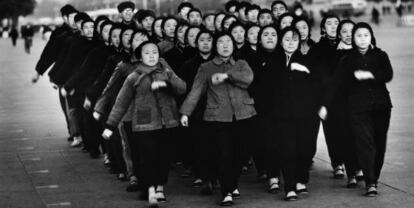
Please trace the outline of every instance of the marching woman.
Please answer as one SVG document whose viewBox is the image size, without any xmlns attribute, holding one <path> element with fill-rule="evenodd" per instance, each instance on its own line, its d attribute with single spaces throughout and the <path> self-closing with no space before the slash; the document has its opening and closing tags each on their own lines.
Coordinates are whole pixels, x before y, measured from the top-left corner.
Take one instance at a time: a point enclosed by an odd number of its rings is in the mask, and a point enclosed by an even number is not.
<svg viewBox="0 0 414 208">
<path fill-rule="evenodd" d="M 333 96 L 332 100 L 329 104 L 325 104 L 325 110 L 329 111 L 329 118 L 322 119 L 335 123 L 340 134 L 338 134 L 338 145 L 342 153 L 345 165 L 345 168 L 348 179 L 347 188 L 355 188 L 357 185 L 357 180 L 363 180 L 363 174 L 359 167 L 356 156 L 356 150 L 355 139 L 352 133 L 349 118 L 348 105 L 346 93 L 346 88 L 341 84 Z M 352 51 L 352 31 L 355 24 L 352 20 L 343 20 L 338 24 L 337 33 L 339 39 L 339 43 L 337 47 L 336 62 L 337 63 L 345 56 Z M 329 83 L 333 85 L 337 83 Z M 333 73 L 336 74 L 337 70 Z M 333 77 L 331 82 L 334 80 Z"/>
<path fill-rule="evenodd" d="M 272 84 L 271 100 L 273 107 L 272 115 L 278 136 L 277 136 L 280 158 L 284 159 L 281 161 L 282 173 L 284 181 L 285 200 L 292 201 L 297 199 L 297 193 L 308 193 L 307 184 L 309 180 L 309 170 L 312 160 L 319 128 L 319 119 L 317 113 L 319 99 L 317 86 L 318 82 L 318 74 L 309 67 L 304 56 L 300 52 L 299 45 L 300 39 L 300 35 L 297 29 L 293 27 L 287 27 L 281 31 L 281 45 L 284 51 L 274 58 L 270 60 L 269 67 L 276 70 L 272 70 L 273 76 L 265 76 L 269 79 L 265 82 Z"/>
<path fill-rule="evenodd" d="M 309 24 L 308 20 L 304 17 L 300 16 L 302 17 L 296 17 L 293 23 L 292 24 L 300 33 L 300 52 L 304 55 L 306 56 L 308 53 L 311 47 L 315 45 L 315 43 L 311 38 L 311 27 Z"/>
<path fill-rule="evenodd" d="M 378 182 L 383 164 L 386 149 L 387 135 L 390 120 L 392 104 L 386 85 L 393 78 L 393 70 L 389 59 L 387 53 L 377 47 L 375 37 L 372 29 L 370 25 L 362 22 L 355 25 L 352 31 L 352 42 L 353 48 L 348 55 L 340 60 L 334 82 L 338 86 L 340 84 L 345 84 L 346 94 L 348 101 L 348 110 L 350 114 L 350 122 L 356 146 L 357 158 L 364 174 L 366 189 L 366 196 L 375 196 L 378 194 L 377 189 Z M 327 114 L 320 116 L 329 118 L 329 110 Z M 331 100 L 334 93 L 330 93 Z"/>
<path fill-rule="evenodd" d="M 322 95 L 329 88 L 329 81 L 333 78 L 334 72 L 338 62 L 337 55 L 338 38 L 337 33 L 337 28 L 340 21 L 339 17 L 332 15 L 328 15 L 322 19 L 320 26 L 322 36 L 318 43 L 314 45 L 308 54 L 309 61 L 313 61 L 312 65 L 320 72 L 322 77 L 321 81 L 322 89 Z M 344 149 L 340 144 L 343 132 L 341 127 L 337 121 L 336 122 L 334 117 L 325 121 L 322 121 L 324 133 L 329 155 L 331 160 L 331 165 L 333 169 L 333 178 L 342 179 L 345 175 L 343 166 L 344 162 Z"/>
<path fill-rule="evenodd" d="M 117 98 L 115 104 L 107 121 L 108 128 L 102 134 L 106 137 L 110 137 L 113 131 L 119 124 L 131 105 L 132 110 L 132 120 L 133 142 L 129 144 L 133 150 L 138 150 L 141 156 L 142 178 L 142 182 L 143 190 L 148 190 L 148 200 L 150 207 L 158 207 L 158 202 L 165 202 L 164 185 L 168 182 L 169 162 L 169 152 L 171 140 L 170 135 L 170 129 L 178 126 L 179 124 L 177 107 L 175 101 L 175 96 L 185 93 L 186 85 L 170 68 L 166 67 L 159 62 L 159 50 L 156 44 L 148 41 L 143 43 L 135 52 L 135 56 L 140 62 L 134 72 L 129 75 L 125 81 Z"/>
<path fill-rule="evenodd" d="M 204 112 L 203 120 L 208 122 L 213 134 L 212 138 L 215 146 L 215 151 L 219 159 L 218 164 L 219 178 L 223 198 L 221 202 L 221 206 L 229 206 L 233 204 L 233 197 L 239 197 L 238 182 L 243 164 L 246 160 L 247 139 L 246 132 L 249 128 L 249 118 L 253 117 L 256 113 L 253 105 L 254 101 L 249 95 L 247 88 L 253 80 L 253 73 L 248 64 L 243 60 L 234 60 L 233 55 L 236 44 L 230 33 L 218 33 L 213 42 L 215 57 L 210 61 L 201 65 L 196 76 L 191 90 L 181 107 L 180 112 L 182 113 L 181 122 L 183 126 L 191 125 L 189 119 L 201 98 L 207 93 L 207 101 L 206 108 Z"/>
<path fill-rule="evenodd" d="M 163 56 L 175 72 L 177 72 L 181 66 L 186 60 L 185 53 L 186 44 L 185 37 L 185 33 L 186 35 L 189 28 L 189 24 L 184 21 L 180 21 L 180 22 L 176 28 L 175 35 L 175 43 L 174 47 Z"/>
<path fill-rule="evenodd" d="M 235 22 L 230 25 L 229 32 L 232 36 L 235 41 L 236 45 L 235 49 L 234 47 L 235 52 L 234 53 L 234 57 L 235 59 L 239 59 L 242 55 L 242 51 L 247 50 L 242 48 L 246 47 L 250 47 L 246 44 L 246 31 L 242 23 L 237 21 L 238 22 Z"/>
<path fill-rule="evenodd" d="M 161 24 L 161 29 L 163 37 L 163 41 L 159 42 L 158 45 L 161 51 L 160 52 L 160 53 L 162 56 L 167 52 L 173 48 L 175 44 L 175 34 L 176 26 L 178 25 L 178 21 L 175 17 L 171 16 L 164 18 L 164 20 Z"/>
<path fill-rule="evenodd" d="M 212 151 L 211 151 L 213 147 L 210 142 L 203 118 L 203 113 L 206 101 L 205 96 L 199 102 L 190 119 L 191 126 L 187 130 L 184 141 L 186 143 L 185 156 L 187 160 L 192 159 L 194 160 L 192 165 L 193 171 L 195 178 L 192 185 L 194 187 L 200 186 L 205 182 L 202 190 L 202 194 L 212 194 L 212 181 L 216 179 L 215 169 Z M 212 59 L 212 51 L 213 33 L 206 29 L 202 29 L 198 34 L 195 41 L 198 50 L 194 57 L 185 62 L 177 73 L 177 75 L 183 79 L 187 84 L 187 95 L 190 90 L 197 72 L 200 65 Z M 186 99 L 184 95 L 182 99 Z M 179 102 L 182 103 L 183 100 Z"/>
<path fill-rule="evenodd" d="M 150 38 L 151 40 L 156 42 L 157 43 L 163 41 L 163 36 L 164 38 L 161 27 L 163 20 L 164 22 L 164 17 L 158 17 L 153 21 L 152 28 L 153 33 L 152 36 Z"/>
<path fill-rule="evenodd" d="M 259 179 L 262 180 L 269 179 L 269 184 L 268 193 L 275 193 L 279 190 L 280 182 L 280 158 L 278 154 L 279 150 L 278 141 L 278 136 L 272 125 L 272 120 L 269 112 L 271 112 L 273 107 L 269 100 L 270 88 L 268 80 L 279 68 L 271 64 L 272 60 L 280 56 L 280 49 L 277 30 L 272 24 L 261 28 L 257 37 L 257 52 L 255 56 L 251 56 L 246 59 L 254 72 L 254 79 L 252 84 L 249 88 L 249 92 L 255 100 L 255 107 L 258 113 L 256 125 L 256 137 L 252 134 L 253 139 L 252 144 L 254 148 L 253 155 L 256 167 L 259 173 Z"/>
</svg>

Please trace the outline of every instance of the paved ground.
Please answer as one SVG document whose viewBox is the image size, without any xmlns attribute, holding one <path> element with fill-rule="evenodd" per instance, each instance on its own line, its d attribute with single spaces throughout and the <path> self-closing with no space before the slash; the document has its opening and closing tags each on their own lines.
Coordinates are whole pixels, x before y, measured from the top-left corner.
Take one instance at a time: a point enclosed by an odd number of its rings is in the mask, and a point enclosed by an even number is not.
<svg viewBox="0 0 414 208">
<path fill-rule="evenodd" d="M 39 39 L 35 39 L 32 55 L 24 54 L 22 41 L 18 42 L 18 48 L 11 48 L 11 41 L 0 39 L 0 208 L 17 207 L 78 207 L 82 208 L 97 207 L 145 207 L 146 203 L 137 201 L 137 194 L 124 192 L 126 183 L 117 181 L 113 175 L 108 174 L 101 160 L 92 160 L 78 149 L 71 149 L 65 140 L 66 134 L 64 120 L 58 105 L 57 92 L 51 88 L 47 78 L 43 77 L 37 85 L 31 85 L 30 79 L 34 71 L 35 64 L 45 43 Z M 261 207 L 371 207 L 414 207 L 414 152 L 413 129 L 414 115 L 412 108 L 414 104 L 414 41 L 412 37 L 414 28 L 396 28 L 394 19 L 389 18 L 379 27 L 375 28 L 378 45 L 387 51 L 391 59 L 395 73 L 394 80 L 389 86 L 394 104 L 386 160 L 379 188 L 381 194 L 375 198 L 367 198 L 360 196 L 364 191 L 362 183 L 358 189 L 350 190 L 344 188 L 346 181 L 332 179 L 323 135 L 320 136 L 315 165 L 311 173 L 310 193 L 308 197 L 292 203 L 281 201 L 282 194 L 272 195 L 265 192 L 267 186 L 256 182 L 253 169 L 241 179 L 240 190 L 243 196 L 235 202 L 237 207 L 244 208 Z M 202 197 L 197 194 L 198 190 L 190 187 L 191 180 L 179 178 L 180 169 L 170 173 L 171 180 L 167 188 L 169 202 L 161 207 L 179 208 L 184 207 L 216 207 L 219 194 L 209 197 Z"/>
</svg>

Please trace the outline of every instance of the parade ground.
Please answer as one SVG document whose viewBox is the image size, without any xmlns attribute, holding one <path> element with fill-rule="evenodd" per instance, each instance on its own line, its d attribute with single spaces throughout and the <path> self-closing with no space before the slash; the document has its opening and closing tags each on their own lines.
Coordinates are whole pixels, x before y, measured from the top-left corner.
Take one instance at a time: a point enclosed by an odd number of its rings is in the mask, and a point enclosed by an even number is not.
<svg viewBox="0 0 414 208">
<path fill-rule="evenodd" d="M 19 39 L 17 47 L 13 48 L 10 39 L 0 39 L 0 208 L 32 207 L 36 208 L 49 207 L 112 208 L 147 207 L 147 201 L 138 201 L 138 193 L 128 193 L 124 190 L 129 182 L 119 182 L 103 165 L 103 159 L 90 159 L 88 154 L 83 153 L 80 148 L 70 148 L 66 140 L 67 134 L 66 125 L 59 104 L 57 91 L 52 88 L 47 76 L 43 76 L 37 84 L 31 84 L 31 78 L 35 72 L 34 68 L 46 42 L 37 35 L 35 39 L 31 54 L 25 54 L 23 46 L 23 41 Z M 394 70 L 394 78 L 388 86 L 394 106 L 392 110 L 391 126 L 388 135 L 388 146 L 384 166 L 379 185 L 379 196 L 372 198 L 363 197 L 364 184 L 360 183 L 357 189 L 345 189 L 346 179 L 333 179 L 323 134 L 318 135 L 318 150 L 311 172 L 311 180 L 308 187 L 309 195 L 300 195 L 299 200 L 295 202 L 283 202 L 283 193 L 273 194 L 267 193 L 268 184 L 257 182 L 255 169 L 252 168 L 242 176 L 239 189 L 242 195 L 240 199 L 236 199 L 234 207 L 245 208 L 292 207 L 337 208 L 348 207 L 399 208 L 414 208 L 414 27 L 396 26 L 396 16 L 384 17 L 380 26 L 373 26 L 377 41 L 377 45 L 388 53 Z M 196 208 L 218 207 L 220 193 L 217 189 L 212 196 L 201 196 L 198 188 L 191 187 L 192 179 L 181 178 L 182 168 L 175 168 L 170 173 L 170 180 L 166 188 L 168 202 L 160 205 L 166 208 Z M 315 28 L 313 38 L 317 41 L 319 28 Z"/>
</svg>

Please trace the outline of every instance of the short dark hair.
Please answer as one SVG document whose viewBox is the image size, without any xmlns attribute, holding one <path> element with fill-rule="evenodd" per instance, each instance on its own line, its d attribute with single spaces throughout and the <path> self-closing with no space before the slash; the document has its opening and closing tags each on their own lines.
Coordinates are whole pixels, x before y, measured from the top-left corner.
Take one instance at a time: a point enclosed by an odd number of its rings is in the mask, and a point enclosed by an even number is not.
<svg viewBox="0 0 414 208">
<path fill-rule="evenodd" d="M 249 2 L 243 1 L 239 3 L 239 7 L 237 9 L 238 11 L 243 8 L 247 8 L 246 9 L 251 5 Z"/>
<path fill-rule="evenodd" d="M 200 38 L 202 34 L 208 34 L 213 38 L 214 38 L 213 35 L 213 33 L 205 28 L 201 28 L 200 32 L 198 33 L 195 40 L 197 46 L 198 44 L 199 38 Z"/>
<path fill-rule="evenodd" d="M 351 21 L 353 20 L 346 19 L 345 20 L 341 20 L 337 28 L 337 38 L 339 38 L 340 32 L 342 28 L 345 24 L 353 24 L 351 25 L 355 26 L 355 22 Z"/>
<path fill-rule="evenodd" d="M 139 60 L 142 58 L 142 50 L 144 46 L 150 44 L 154 44 L 158 50 L 159 54 L 160 53 L 160 49 L 158 45 L 156 45 L 158 44 L 154 42 L 149 40 L 150 41 L 146 41 L 142 43 L 139 47 L 134 50 L 136 51 L 133 51 L 133 55 L 134 54 L 136 59 Z"/>
<path fill-rule="evenodd" d="M 308 18 L 307 18 L 303 16 L 298 16 L 300 17 L 295 17 L 295 18 L 292 23 L 292 27 L 293 25 L 296 29 L 296 24 L 299 22 L 303 21 L 307 24 L 308 28 L 308 39 L 312 38 L 311 37 L 311 28 Z"/>
<path fill-rule="evenodd" d="M 134 31 L 131 36 L 130 43 L 132 44 L 134 37 L 136 34 L 141 34 L 145 36 L 149 39 L 150 38 L 148 32 L 146 30 L 142 29 L 138 29 L 134 30 Z"/>
<path fill-rule="evenodd" d="M 155 14 L 152 10 L 141 10 L 141 11 L 136 13 L 135 15 L 135 19 L 140 23 L 142 23 L 143 20 L 148 17 L 153 17 L 155 20 L 156 15 Z"/>
<path fill-rule="evenodd" d="M 356 24 L 355 25 L 352 31 L 352 44 L 353 48 L 357 48 L 357 47 L 355 43 L 355 39 L 354 37 L 357 30 L 363 28 L 367 29 L 370 32 L 371 36 L 371 43 L 375 48 L 376 46 L 376 39 L 374 35 L 373 29 L 372 28 L 368 23 L 364 22 L 360 22 Z"/>
<path fill-rule="evenodd" d="M 252 10 L 258 10 L 260 13 L 261 7 L 259 5 L 255 4 L 252 4 L 248 6 L 245 11 L 245 15 L 248 15 L 248 12 Z"/>
<path fill-rule="evenodd" d="M 233 56 L 236 50 L 236 43 L 234 39 L 230 33 L 226 32 L 218 32 L 215 36 L 213 40 L 213 46 L 212 53 L 215 53 L 213 54 L 218 55 L 217 48 L 217 43 L 220 38 L 225 36 L 229 36 L 232 41 L 233 46 L 233 50 L 232 55 Z"/>
<path fill-rule="evenodd" d="M 177 43 L 178 41 L 178 34 L 177 36 L 179 28 L 181 28 L 185 26 L 190 27 L 190 26 L 187 21 L 181 20 L 183 21 L 179 21 L 179 23 L 178 23 L 174 33 L 175 33 L 175 41 L 173 42 Z M 185 36 L 184 34 L 184 38 L 185 39 Z M 184 40 L 184 42 L 186 41 Z"/>
<path fill-rule="evenodd" d="M 154 38 L 156 36 L 155 27 L 155 23 L 160 20 L 163 22 L 164 22 L 164 17 L 157 17 L 154 21 L 151 27 L 152 28 L 152 32 L 155 34 Z"/>
<path fill-rule="evenodd" d="M 287 27 L 282 30 L 281 29 L 280 36 L 280 41 L 279 41 L 281 46 L 282 46 L 283 38 L 286 34 L 286 33 L 291 32 L 294 34 L 292 35 L 297 35 L 299 38 L 300 41 L 300 33 L 296 28 L 292 26 L 289 26 Z M 298 44 L 298 48 L 297 51 L 300 50 L 300 44 Z"/>
<path fill-rule="evenodd" d="M 110 35 L 110 39 L 111 39 L 112 33 L 117 29 L 121 30 L 121 32 L 123 28 L 123 24 L 119 23 L 113 23 L 113 25 L 109 33 Z M 112 44 L 111 40 L 110 42 Z"/>
<path fill-rule="evenodd" d="M 161 30 L 163 34 L 164 38 L 166 35 L 164 29 L 164 27 L 167 21 L 170 20 L 175 20 L 178 24 L 178 19 L 173 16 L 168 16 L 166 17 L 165 17 L 161 25 Z M 155 21 L 154 22 L 155 24 Z"/>
<path fill-rule="evenodd" d="M 280 4 L 284 6 L 286 10 L 288 10 L 288 6 L 287 5 L 284 1 L 278 0 L 274 1 L 273 1 L 270 8 L 271 8 L 272 11 L 273 9 L 273 8 L 276 4 Z"/>
<path fill-rule="evenodd" d="M 268 25 L 263 27 L 262 27 L 259 32 L 258 34 L 257 41 L 257 47 L 258 51 L 260 51 L 264 50 L 263 45 L 262 47 L 261 37 L 265 29 L 266 30 L 268 28 L 273 28 L 276 32 L 277 38 L 278 43 L 276 44 L 276 48 L 277 46 L 280 41 L 279 32 L 278 27 L 277 29 L 275 25 Z"/>
<path fill-rule="evenodd" d="M 189 31 L 192 29 L 198 28 L 201 32 L 201 28 L 198 26 L 193 26 L 195 25 L 191 26 L 190 26 L 185 33 L 184 39 L 186 44 L 188 44 L 188 39 Z"/>
<path fill-rule="evenodd" d="M 280 31 L 281 27 L 280 29 L 282 19 L 288 16 L 292 17 L 293 21 L 292 20 L 292 24 L 294 20 L 295 22 L 295 15 L 291 14 L 293 13 L 287 12 L 283 14 L 278 18 L 277 26 Z"/>
<path fill-rule="evenodd" d="M 236 7 L 236 11 L 237 11 L 240 4 L 238 1 L 234 0 L 231 0 L 225 3 L 225 11 L 228 12 L 229 12 L 230 8 L 235 6 Z"/>
<path fill-rule="evenodd" d="M 340 21 L 340 20 L 339 16 L 333 14 L 329 14 L 325 16 L 324 16 L 322 20 L 321 19 L 320 28 L 320 33 L 321 35 L 325 35 L 326 31 L 324 31 L 324 27 L 327 20 L 332 18 L 336 18 L 338 21 L 339 23 Z"/>
<path fill-rule="evenodd" d="M 190 14 L 190 13 L 194 12 L 198 12 L 200 15 L 200 17 L 202 17 L 202 13 L 200 9 L 196 8 L 192 8 L 188 13 L 187 16 L 187 20 L 189 18 Z"/>
<path fill-rule="evenodd" d="M 234 15 L 226 15 L 223 19 L 221 23 L 221 30 L 224 30 L 224 24 L 226 21 L 227 20 L 231 18 L 234 18 L 237 22 L 238 18 Z"/>
<path fill-rule="evenodd" d="M 189 7 L 190 9 L 194 8 L 193 4 L 189 2 L 183 2 L 181 3 L 180 3 L 178 7 L 177 12 L 179 12 L 185 7 Z"/>
</svg>

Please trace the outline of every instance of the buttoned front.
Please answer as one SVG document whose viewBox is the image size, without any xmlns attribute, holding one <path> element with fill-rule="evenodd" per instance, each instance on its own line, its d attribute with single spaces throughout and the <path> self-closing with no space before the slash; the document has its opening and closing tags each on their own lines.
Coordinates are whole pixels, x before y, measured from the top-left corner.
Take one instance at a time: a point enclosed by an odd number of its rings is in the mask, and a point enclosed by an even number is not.
<svg viewBox="0 0 414 208">
<path fill-rule="evenodd" d="M 207 93 L 207 103 L 203 118 L 206 121 L 232 122 L 234 117 L 237 120 L 247 119 L 257 114 L 254 107 L 254 100 L 249 95 L 247 89 L 253 79 L 253 73 L 248 64 L 243 60 L 236 61 L 232 58 L 226 62 L 223 62 L 220 58 L 216 58 L 200 66 L 199 70 L 196 76 L 191 90 L 181 107 L 180 112 L 185 115 L 191 115 L 201 96 Z M 229 76 L 224 82 L 216 85 L 212 83 L 212 76 L 217 73 L 225 73 Z"/>
</svg>

